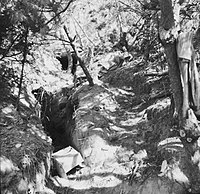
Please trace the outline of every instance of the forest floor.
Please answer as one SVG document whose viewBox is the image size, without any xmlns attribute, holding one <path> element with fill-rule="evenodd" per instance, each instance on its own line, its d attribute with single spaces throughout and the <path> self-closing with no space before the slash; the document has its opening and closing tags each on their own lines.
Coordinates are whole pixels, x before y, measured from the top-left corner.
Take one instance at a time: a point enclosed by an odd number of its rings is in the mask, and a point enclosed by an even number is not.
<svg viewBox="0 0 200 194">
<path fill-rule="evenodd" d="M 94 121 L 95 127 L 92 133 L 97 135 L 101 129 L 104 133 L 103 139 L 93 135 L 95 141 L 90 144 L 92 155 L 89 159 L 95 164 L 88 166 L 86 162 L 82 167 L 70 174 L 65 179 L 58 176 L 49 176 L 47 183 L 47 187 L 55 193 L 74 193 L 81 194 L 106 193 L 110 194 L 119 193 L 134 193 L 138 194 L 155 193 L 169 194 L 172 189 L 174 193 L 183 193 L 183 187 L 173 181 L 166 178 L 165 174 L 158 176 L 163 171 L 161 170 L 164 159 L 162 151 L 158 145 L 161 141 L 171 136 L 176 136 L 176 130 L 173 126 L 173 122 L 169 94 L 169 85 L 166 77 L 153 76 L 149 78 L 134 72 L 133 68 L 123 68 L 108 72 L 104 79 L 105 84 L 100 86 L 96 85 L 92 88 L 85 86 L 80 87 L 80 108 L 84 109 L 87 105 L 91 113 L 86 120 L 81 116 L 82 123 L 81 128 L 89 121 Z M 50 149 L 50 145 L 44 142 L 39 144 L 36 136 L 31 141 L 36 142 L 37 146 L 31 146 L 30 141 L 26 138 L 30 138 L 30 133 L 37 121 L 32 118 L 32 124 L 26 125 L 28 121 L 20 120 L 19 115 L 15 112 L 13 107 L 7 108 L 9 102 L 2 104 L 1 124 L 5 124 L 5 130 L 15 131 L 17 125 L 19 130 L 11 137 L 15 139 L 10 139 L 10 143 L 5 144 L 6 139 L 1 145 L 5 148 L 1 154 L 10 159 L 16 164 L 20 166 L 23 158 L 19 153 L 19 147 L 23 148 L 20 153 L 26 152 L 32 160 L 37 160 L 34 155 L 40 154 L 38 159 L 40 163 L 42 159 Z M 98 115 L 99 107 L 103 110 L 104 116 Z M 20 116 L 27 115 L 29 111 L 24 109 Z M 23 131 L 27 131 L 27 125 L 30 130 L 27 137 Z M 3 129 L 0 136 L 6 137 Z M 10 127 L 8 122 L 16 124 Z M 36 126 L 41 128 L 41 124 Z M 38 133 L 34 130 L 36 135 Z"/>
<path fill-rule="evenodd" d="M 80 109 L 90 104 L 87 108 L 91 110 L 101 107 L 106 116 L 105 120 L 91 111 L 91 115 L 82 123 L 82 128 L 88 120 L 91 121 L 96 120 L 95 126 L 94 131 L 102 130 L 107 134 L 101 138 L 96 137 L 90 142 L 92 149 L 92 153 L 89 158 L 95 164 L 87 168 L 87 165 L 77 171 L 73 174 L 68 175 L 67 179 L 56 176 L 51 178 L 50 182 L 50 187 L 58 193 L 70 188 L 76 193 L 135 193 L 139 194 L 154 193 L 169 193 L 169 190 L 173 190 L 176 193 L 181 193 L 183 188 L 179 185 L 167 179 L 165 176 L 161 177 L 157 176 L 161 173 L 161 166 L 164 159 L 158 147 L 159 142 L 171 136 L 175 136 L 177 132 L 173 127 L 172 111 L 170 105 L 170 98 L 166 96 L 169 92 L 167 88 L 167 78 L 153 77 L 146 79 L 142 74 L 140 83 L 137 73 L 135 76 L 131 71 L 117 70 L 109 73 L 107 78 L 103 77 L 109 82 L 112 80 L 111 85 L 95 86 L 91 89 L 83 89 L 80 95 L 82 99 Z M 81 116 L 79 119 L 83 120 L 86 118 Z M 98 102 L 96 98 L 102 96 Z M 120 76 L 115 75 L 118 71 Z M 97 118 L 100 118 L 97 125 Z"/>
</svg>

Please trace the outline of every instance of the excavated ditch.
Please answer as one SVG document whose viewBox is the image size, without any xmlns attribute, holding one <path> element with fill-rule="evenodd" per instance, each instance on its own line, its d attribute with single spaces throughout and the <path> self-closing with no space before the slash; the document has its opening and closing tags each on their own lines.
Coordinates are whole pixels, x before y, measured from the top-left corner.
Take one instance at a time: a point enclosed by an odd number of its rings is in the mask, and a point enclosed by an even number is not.
<svg viewBox="0 0 200 194">
<path fill-rule="evenodd" d="M 44 127 L 45 132 L 52 138 L 52 143 L 54 147 L 54 151 L 57 151 L 64 148 L 68 146 L 70 146 L 74 147 L 74 145 L 72 139 L 72 131 L 74 130 L 75 126 L 75 121 L 73 117 L 73 114 L 78 102 L 74 101 L 72 101 L 71 94 L 72 94 L 72 90 L 65 88 L 61 91 L 55 94 L 46 91 L 42 88 L 38 88 L 38 89 L 32 91 L 36 99 L 37 99 L 41 106 L 41 120 Z"/>
<path fill-rule="evenodd" d="M 147 95 L 144 90 L 141 98 L 141 93 L 137 94 L 123 86 L 113 87 L 95 85 L 91 87 L 87 85 L 82 86 L 74 92 L 66 88 L 56 94 L 52 94 L 40 88 L 32 92 L 41 105 L 41 120 L 46 131 L 51 137 L 56 151 L 69 146 L 75 148 L 81 155 L 84 161 L 84 166 L 67 174 L 65 178 L 58 176 L 51 176 L 48 182 L 50 188 L 57 193 L 70 192 L 72 188 L 74 193 L 130 193 L 140 194 L 153 193 L 159 193 L 168 194 L 172 191 L 176 194 L 182 194 L 187 193 L 190 188 L 188 178 L 190 176 L 186 170 L 187 162 L 184 162 L 184 150 L 175 128 L 173 128 L 173 122 L 168 88 L 166 89 L 165 85 L 166 79 L 154 79 L 147 81 L 150 87 L 147 91 Z M 140 98 L 137 102 L 133 107 L 133 101 Z M 150 99 L 145 97 L 150 95 Z M 162 80 L 163 84 L 159 84 Z"/>
<path fill-rule="evenodd" d="M 71 192 L 79 194 L 82 193 L 114 193 L 126 193 L 145 194 L 151 192 L 168 194 L 171 189 L 177 194 L 185 193 L 184 187 L 164 177 L 158 177 L 158 175 L 163 159 L 157 149 L 157 143 L 169 135 L 166 131 L 169 131 L 170 125 L 170 116 L 168 119 L 169 109 L 169 99 L 165 98 L 161 100 L 159 105 L 155 105 L 147 110 L 146 108 L 141 108 L 133 109 L 127 106 L 123 107 L 124 102 L 132 104 L 130 98 L 134 98 L 134 94 L 118 88 L 107 88 L 96 85 L 93 88 L 86 85 L 79 88 L 74 94 L 69 90 L 53 95 L 41 89 L 33 92 L 41 104 L 43 125 L 51 137 L 56 151 L 68 146 L 72 146 L 81 153 L 84 161 L 84 166 L 67 174 L 66 178 L 61 177 L 55 173 L 49 180 L 47 186 L 56 193 Z M 153 122 L 155 117 L 162 122 L 158 123 Z M 147 118 L 150 118 L 149 122 Z"/>
</svg>

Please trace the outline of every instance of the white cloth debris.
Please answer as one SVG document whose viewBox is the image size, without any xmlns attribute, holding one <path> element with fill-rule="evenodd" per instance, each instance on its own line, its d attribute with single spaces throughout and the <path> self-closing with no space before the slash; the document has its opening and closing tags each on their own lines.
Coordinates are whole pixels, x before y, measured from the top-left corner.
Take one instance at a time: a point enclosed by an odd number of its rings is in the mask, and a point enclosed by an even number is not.
<svg viewBox="0 0 200 194">
<path fill-rule="evenodd" d="M 60 150 L 52 155 L 54 160 L 55 160 L 56 166 L 56 168 L 59 174 L 62 178 L 66 178 L 66 173 L 68 172 L 75 167 L 79 165 L 81 166 L 82 162 L 83 162 L 83 158 L 81 157 L 80 153 L 76 151 L 76 150 L 69 146 L 70 147 L 68 147 L 64 149 Z"/>
</svg>

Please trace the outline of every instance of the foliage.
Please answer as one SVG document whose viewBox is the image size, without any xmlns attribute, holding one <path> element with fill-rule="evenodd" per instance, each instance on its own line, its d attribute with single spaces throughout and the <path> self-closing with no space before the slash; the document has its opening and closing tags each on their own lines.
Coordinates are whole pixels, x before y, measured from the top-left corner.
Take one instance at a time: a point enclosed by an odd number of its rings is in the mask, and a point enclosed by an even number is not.
<svg viewBox="0 0 200 194">
<path fill-rule="evenodd" d="M 0 16 L 0 25 L 1 23 L 0 30 L 0 54 L 6 56 L 11 49 L 21 51 L 24 46 L 24 38 L 26 29 L 30 30 L 30 33 L 33 35 L 37 33 L 45 32 L 45 31 L 49 30 L 50 26 L 46 25 L 49 17 L 52 17 L 58 13 L 60 7 L 58 2 L 53 1 L 49 0 L 38 0 L 40 1 L 24 0 L 15 1 L 13 0 L 10 1 L 6 0 L 1 1 Z M 34 42 L 29 42 L 30 47 Z"/>
<path fill-rule="evenodd" d="M 44 44 L 45 36 L 48 31 L 59 21 L 59 14 L 63 11 L 66 11 L 66 8 L 62 11 L 62 6 L 68 5 L 68 2 L 49 0 L 30 1 L 22 0 L 17 1 L 13 0 L 2 0 L 0 10 L 0 49 L 1 71 L 1 90 L 7 92 L 3 92 L 1 96 L 5 99 L 12 89 L 12 93 L 15 92 L 17 87 L 19 88 L 18 97 L 19 99 L 21 92 L 21 88 L 26 89 L 22 83 L 22 81 L 24 85 L 28 77 L 26 72 L 24 72 L 25 70 L 37 72 L 33 64 L 38 53 L 35 53 L 38 47 Z M 14 80 L 9 78 L 14 77 Z"/>
<path fill-rule="evenodd" d="M 129 52 L 135 60 L 139 57 L 143 57 L 142 61 L 145 66 L 143 67 L 152 67 L 159 71 L 162 71 L 166 69 L 166 60 L 165 55 L 158 38 L 158 10 L 148 10 L 143 4 L 138 1 L 129 1 L 131 0 L 123 1 L 95 1 L 95 3 L 84 0 L 74 4 L 73 8 L 64 18 L 67 26 L 70 26 L 70 33 L 79 37 L 75 40 L 77 44 L 83 46 L 83 49 L 88 47 L 92 48 L 94 57 L 99 58 L 103 54 L 118 51 L 122 53 Z"/>
<path fill-rule="evenodd" d="M 13 68 L 9 67 L 9 65 L 5 63 L 1 63 L 0 66 L 0 93 L 1 93 L 0 97 L 0 101 L 4 101 L 5 99 L 9 99 L 11 97 L 10 95 L 12 88 L 16 86 L 19 81 L 19 77 L 16 74 L 16 73 Z"/>
</svg>

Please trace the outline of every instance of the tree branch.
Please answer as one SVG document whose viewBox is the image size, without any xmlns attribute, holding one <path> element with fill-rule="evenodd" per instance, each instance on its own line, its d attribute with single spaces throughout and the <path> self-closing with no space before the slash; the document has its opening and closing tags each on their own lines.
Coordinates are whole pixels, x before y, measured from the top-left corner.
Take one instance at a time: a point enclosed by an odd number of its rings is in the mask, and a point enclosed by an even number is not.
<svg viewBox="0 0 200 194">
<path fill-rule="evenodd" d="M 93 40 L 90 40 L 86 33 L 85 33 L 83 29 L 75 18 L 73 16 L 73 18 L 80 28 L 81 30 L 89 41 L 91 42 L 94 47 L 96 45 L 91 41 Z"/>
<path fill-rule="evenodd" d="M 144 13 L 140 10 L 135 9 L 133 8 L 129 5 L 121 1 L 119 1 L 120 3 L 126 6 L 132 11 L 133 11 L 138 14 L 142 14 Z M 143 5 L 142 3 L 141 5 Z"/>
<path fill-rule="evenodd" d="M 47 25 L 51 22 L 57 17 L 61 14 L 65 12 L 68 8 L 70 5 L 74 0 L 70 0 L 65 8 L 59 12 L 53 17 L 48 21 L 44 24 Z"/>
<path fill-rule="evenodd" d="M 3 53 L 3 56 L 0 58 L 1 61 L 4 57 L 6 57 L 6 55 L 8 54 L 11 48 L 13 47 L 13 46 L 17 40 L 20 37 L 19 42 L 23 39 L 23 35 L 21 35 L 21 33 L 20 33 L 13 40 L 10 44 L 4 53 Z M 21 37 L 20 37 L 21 36 Z"/>
<path fill-rule="evenodd" d="M 67 36 L 70 42 L 70 44 L 75 54 L 75 55 L 79 62 L 79 66 L 80 65 L 82 69 L 85 74 L 90 86 L 94 86 L 93 80 L 88 70 L 85 65 L 81 59 L 78 55 L 76 51 L 75 47 L 73 43 L 73 39 L 70 37 L 68 32 L 66 26 L 64 26 L 64 29 Z"/>
<path fill-rule="evenodd" d="M 20 109 L 19 104 L 20 100 L 20 96 L 22 89 L 22 84 L 23 80 L 24 68 L 26 61 L 27 55 L 28 49 L 27 51 L 28 47 L 28 43 L 27 45 L 28 41 L 28 31 L 29 33 L 28 26 L 25 32 L 25 41 L 23 53 L 22 66 L 20 79 L 19 86 L 19 90 L 17 99 L 16 106 L 17 111 L 19 111 L 19 107 Z"/>
</svg>

